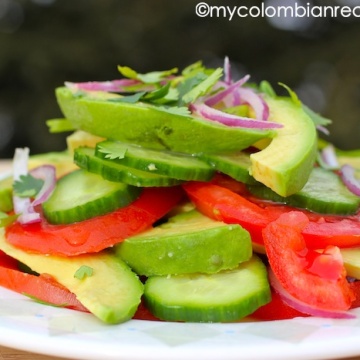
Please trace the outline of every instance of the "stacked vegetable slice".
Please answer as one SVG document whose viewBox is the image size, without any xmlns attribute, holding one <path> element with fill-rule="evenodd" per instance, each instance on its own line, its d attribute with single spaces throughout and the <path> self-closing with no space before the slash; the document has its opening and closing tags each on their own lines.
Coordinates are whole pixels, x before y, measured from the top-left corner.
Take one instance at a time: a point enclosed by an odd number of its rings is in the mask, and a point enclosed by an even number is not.
<svg viewBox="0 0 360 360">
<path fill-rule="evenodd" d="M 157 318 L 172 321 L 235 321 L 250 315 L 261 317 L 261 310 L 272 305 L 271 292 L 281 294 L 280 307 L 286 307 L 285 302 L 301 311 L 291 313 L 350 318 L 355 296 L 346 271 L 355 276 L 347 247 L 360 246 L 359 185 L 355 170 L 359 156 L 350 156 L 330 146 L 319 146 L 316 128 L 322 130 L 329 121 L 314 113 L 299 101 L 295 93 L 286 86 L 289 96 L 277 96 L 268 83 L 248 86 L 248 74 L 236 82 L 232 80 L 228 58 L 223 68 L 209 69 L 197 62 L 178 73 L 177 69 L 141 74 L 127 67 L 118 67 L 125 78 L 108 82 L 68 83 L 55 91 L 65 118 L 48 121 L 52 132 L 75 130 L 75 145 L 69 147 L 74 153 L 61 160 L 61 165 L 68 164 L 68 169 L 55 179 L 56 162 L 45 160 L 39 168 L 28 171 L 28 150 L 19 151 L 14 163 L 14 188 L 8 179 L 1 184 L 0 201 L 2 231 L 0 249 L 41 275 L 28 278 L 34 281 L 48 272 L 70 298 L 77 297 L 77 308 L 91 312 L 105 322 L 116 324 L 134 317 L 141 300 Z M 76 139 L 81 130 L 81 140 Z"/>
</svg>

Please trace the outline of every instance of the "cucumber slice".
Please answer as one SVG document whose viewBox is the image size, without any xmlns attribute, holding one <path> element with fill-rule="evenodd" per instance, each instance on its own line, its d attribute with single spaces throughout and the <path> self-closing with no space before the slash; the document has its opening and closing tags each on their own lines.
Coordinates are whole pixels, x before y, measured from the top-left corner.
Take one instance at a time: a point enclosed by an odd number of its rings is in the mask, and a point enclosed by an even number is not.
<svg viewBox="0 0 360 360">
<path fill-rule="evenodd" d="M 81 169 L 78 169 L 64 176 L 58 181 L 54 191 L 48 200 L 43 203 L 43 209 L 44 215 L 49 222 L 53 224 L 62 224 L 71 223 L 84 220 L 113 211 L 116 209 L 127 205 L 133 201 L 139 196 L 141 189 L 118 182 L 111 182 L 104 179 L 100 176 Z"/>
<path fill-rule="evenodd" d="M 96 146 L 95 155 L 105 160 L 109 159 L 123 165 L 132 167 L 144 171 L 164 175 L 181 180 L 188 180 L 209 181 L 214 175 L 214 169 L 205 162 L 194 156 L 187 154 L 178 153 L 162 150 L 155 150 L 117 141 L 107 141 L 99 142 Z"/>
<path fill-rule="evenodd" d="M 252 186 L 248 186 L 249 191 L 254 195 L 264 199 L 278 202 L 320 213 L 327 214 L 347 215 L 356 213 L 360 204 L 360 198 L 350 192 L 344 185 L 338 176 L 331 171 L 318 167 L 313 169 L 307 182 L 301 191 L 295 194 L 287 197 L 282 197 L 263 185 Z"/>
<path fill-rule="evenodd" d="M 243 152 L 237 152 L 237 153 L 225 155 L 216 155 L 202 154 L 201 157 L 203 159 L 213 166 L 215 170 L 219 171 L 229 176 L 238 181 L 240 181 L 246 184 L 254 184 L 258 182 L 250 175 L 249 170 L 251 166 L 250 154 Z"/>
<path fill-rule="evenodd" d="M 191 273 L 199 272 L 206 273 L 214 273 L 222 270 L 234 268 L 241 262 L 249 260 L 252 255 L 251 239 L 249 233 L 239 225 L 231 225 L 211 219 L 194 210 L 173 216 L 168 222 L 130 238 L 115 246 L 116 252 L 137 274 L 145 276 Z"/>
<path fill-rule="evenodd" d="M 156 277 L 149 277 L 145 284 L 144 297 L 147 306 L 152 313 L 160 319 L 168 321 L 203 322 L 226 322 L 238 320 L 250 314 L 270 301 L 271 295 L 265 266 L 258 257 L 253 256 L 250 260 L 241 264 L 235 270 L 226 270 L 212 275 L 198 274 Z"/>
<path fill-rule="evenodd" d="M 126 166 L 96 157 L 94 153 L 94 149 L 86 147 L 81 147 L 74 150 L 74 162 L 80 167 L 90 172 L 101 175 L 105 179 L 116 182 L 122 182 L 139 187 L 149 187 L 172 186 L 180 184 L 183 181 L 166 176 L 143 171 Z"/>
</svg>

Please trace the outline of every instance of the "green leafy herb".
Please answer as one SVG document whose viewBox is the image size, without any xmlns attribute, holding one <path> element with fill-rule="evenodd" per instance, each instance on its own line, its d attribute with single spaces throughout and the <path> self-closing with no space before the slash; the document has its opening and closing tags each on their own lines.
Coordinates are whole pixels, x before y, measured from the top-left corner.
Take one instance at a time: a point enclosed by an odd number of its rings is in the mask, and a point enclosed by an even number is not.
<svg viewBox="0 0 360 360">
<path fill-rule="evenodd" d="M 147 84 L 153 84 L 161 82 L 163 79 L 169 76 L 178 72 L 178 68 L 174 68 L 169 70 L 161 71 L 155 71 L 144 74 L 138 73 L 134 70 L 129 67 L 125 66 L 118 66 L 118 69 L 121 74 L 125 77 L 131 79 L 135 79 Z"/>
<path fill-rule="evenodd" d="M 133 103 L 132 104 L 137 102 L 147 93 L 144 91 L 140 92 L 138 92 L 134 94 L 115 98 L 108 99 L 108 101 L 114 102 L 131 103 Z"/>
<path fill-rule="evenodd" d="M 192 114 L 191 113 L 187 107 L 168 106 L 157 106 L 156 109 L 162 111 L 172 114 L 178 115 L 181 116 L 188 117 Z"/>
<path fill-rule="evenodd" d="M 112 144 L 111 142 L 110 142 L 105 145 L 101 145 L 101 143 L 98 147 L 98 151 L 102 153 L 106 154 L 105 157 L 107 159 L 113 160 L 118 159 L 122 159 L 124 158 L 127 151 L 127 149 L 120 149 Z"/>
<path fill-rule="evenodd" d="M 170 88 L 170 82 L 165 85 L 153 91 L 147 93 L 143 96 L 143 100 L 146 101 L 152 102 L 160 99 L 165 97 L 168 93 Z"/>
<path fill-rule="evenodd" d="M 261 92 L 273 98 L 277 97 L 276 96 L 276 93 L 271 85 L 268 81 L 264 80 L 260 82 L 259 87 L 260 92 Z"/>
<path fill-rule="evenodd" d="M 300 107 L 302 106 L 302 104 L 296 93 L 288 86 L 282 83 L 279 83 L 279 85 L 285 88 L 288 92 L 290 96 L 290 97 L 295 104 Z"/>
<path fill-rule="evenodd" d="M 326 126 L 332 123 L 332 120 L 326 118 L 315 112 L 307 106 L 303 104 L 303 109 L 307 114 L 313 121 L 315 125 Z"/>
<path fill-rule="evenodd" d="M 86 265 L 83 265 L 75 272 L 74 277 L 79 280 L 82 280 L 93 275 L 93 268 L 90 267 Z"/>
<path fill-rule="evenodd" d="M 34 177 L 30 174 L 25 174 L 27 175 L 21 175 L 19 180 L 15 181 L 13 185 L 14 194 L 20 197 L 32 197 L 36 195 L 41 189 L 44 183 L 43 179 L 38 179 Z"/>
<path fill-rule="evenodd" d="M 203 95 L 207 94 L 222 76 L 223 72 L 223 68 L 217 68 L 216 70 L 211 73 L 211 75 L 207 76 L 205 79 L 200 82 L 189 91 L 183 95 L 181 99 L 183 103 L 187 104 L 193 102 Z"/>
<path fill-rule="evenodd" d="M 50 134 L 51 133 L 57 133 L 70 131 L 74 131 L 75 129 L 71 122 L 66 119 L 51 119 L 46 121 L 46 125 L 48 126 Z"/>
</svg>

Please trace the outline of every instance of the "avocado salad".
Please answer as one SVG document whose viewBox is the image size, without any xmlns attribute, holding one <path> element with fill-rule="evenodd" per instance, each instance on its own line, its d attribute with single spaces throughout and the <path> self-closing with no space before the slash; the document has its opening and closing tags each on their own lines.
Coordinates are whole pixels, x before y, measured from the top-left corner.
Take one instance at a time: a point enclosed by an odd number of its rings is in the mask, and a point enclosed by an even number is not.
<svg viewBox="0 0 360 360">
<path fill-rule="evenodd" d="M 185 68 L 140 73 L 126 66 L 118 66 L 121 79 L 99 82 L 66 83 L 54 92 L 64 118 L 47 120 L 50 133 L 68 132 L 66 150 L 34 155 L 26 147 L 15 149 L 11 174 L 0 179 L 0 285 L 46 304 L 91 313 L 106 324 L 117 324 L 133 319 L 190 322 L 232 322 L 252 319 L 258 321 L 286 319 L 298 316 L 315 316 L 347 319 L 357 317 L 353 309 L 360 305 L 360 150 L 344 151 L 325 140 L 331 121 L 309 109 L 287 85 L 278 83 L 278 91 L 266 81 L 251 83 L 249 75 L 233 80 L 230 61 L 226 56 L 223 67 L 209 68 L 199 61 Z"/>
</svg>

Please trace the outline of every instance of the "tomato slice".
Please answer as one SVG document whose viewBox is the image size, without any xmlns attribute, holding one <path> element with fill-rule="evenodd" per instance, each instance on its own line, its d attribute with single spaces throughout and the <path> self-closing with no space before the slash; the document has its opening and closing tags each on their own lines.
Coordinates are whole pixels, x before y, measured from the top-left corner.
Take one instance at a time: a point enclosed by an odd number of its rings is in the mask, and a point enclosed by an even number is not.
<svg viewBox="0 0 360 360">
<path fill-rule="evenodd" d="M 340 311 L 349 309 L 355 297 L 346 279 L 346 273 L 338 248 L 333 247 L 326 249 L 323 253 L 319 253 L 307 248 L 302 233 L 302 231 L 309 222 L 308 216 L 298 211 L 293 211 L 282 215 L 275 221 L 271 222 L 263 231 L 263 237 L 267 256 L 271 267 L 275 275 L 283 287 L 288 292 L 294 297 L 315 308 L 332 311 Z"/>
<path fill-rule="evenodd" d="M 250 232 L 253 242 L 259 245 L 263 245 L 262 231 L 271 221 L 275 220 L 282 214 L 295 210 L 294 208 L 284 205 L 279 205 L 252 197 L 241 186 L 237 186 L 233 181 L 229 181 L 220 177 L 214 183 L 194 182 L 190 182 L 182 185 L 191 200 L 200 211 L 212 218 L 223 221 L 227 223 L 236 223 L 241 225 Z M 360 246 L 360 213 L 353 216 L 322 215 L 303 210 L 301 210 L 310 220 L 302 232 L 305 241 L 308 248 L 315 249 L 323 249 L 329 245 L 341 247 Z"/>
<path fill-rule="evenodd" d="M 51 305 L 60 306 L 80 311 L 89 312 L 76 298 L 76 296 L 50 276 L 45 274 L 42 274 L 38 276 L 23 272 L 18 269 L 18 262 L 0 250 L 0 286 L 4 287 L 10 290 L 29 296 L 33 297 L 40 301 L 47 303 Z"/>
<path fill-rule="evenodd" d="M 127 206 L 110 213 L 80 222 L 67 225 L 52 225 L 47 223 L 45 219 L 38 223 L 23 225 L 17 222 L 6 228 L 6 239 L 12 244 L 26 251 L 31 251 L 46 254 L 50 254 L 64 256 L 72 256 L 87 253 L 97 252 L 112 246 L 128 237 L 140 232 L 148 228 L 156 221 L 162 217 L 174 207 L 180 200 L 184 194 L 181 187 L 170 187 L 168 188 L 147 188 L 143 190 L 139 198 Z"/>
<path fill-rule="evenodd" d="M 211 218 L 228 223 L 240 223 L 251 235 L 252 241 L 263 245 L 262 234 L 262 229 L 277 216 L 267 212 L 262 208 L 227 188 L 214 184 L 202 182 L 187 182 L 183 187 L 190 199 L 199 211 Z"/>
<path fill-rule="evenodd" d="M 278 293 L 272 290 L 272 298 L 270 302 L 258 308 L 255 312 L 251 314 L 251 318 L 256 320 L 263 321 L 269 321 L 291 319 L 297 317 L 306 317 L 311 316 L 301 312 L 286 304 Z"/>
</svg>

